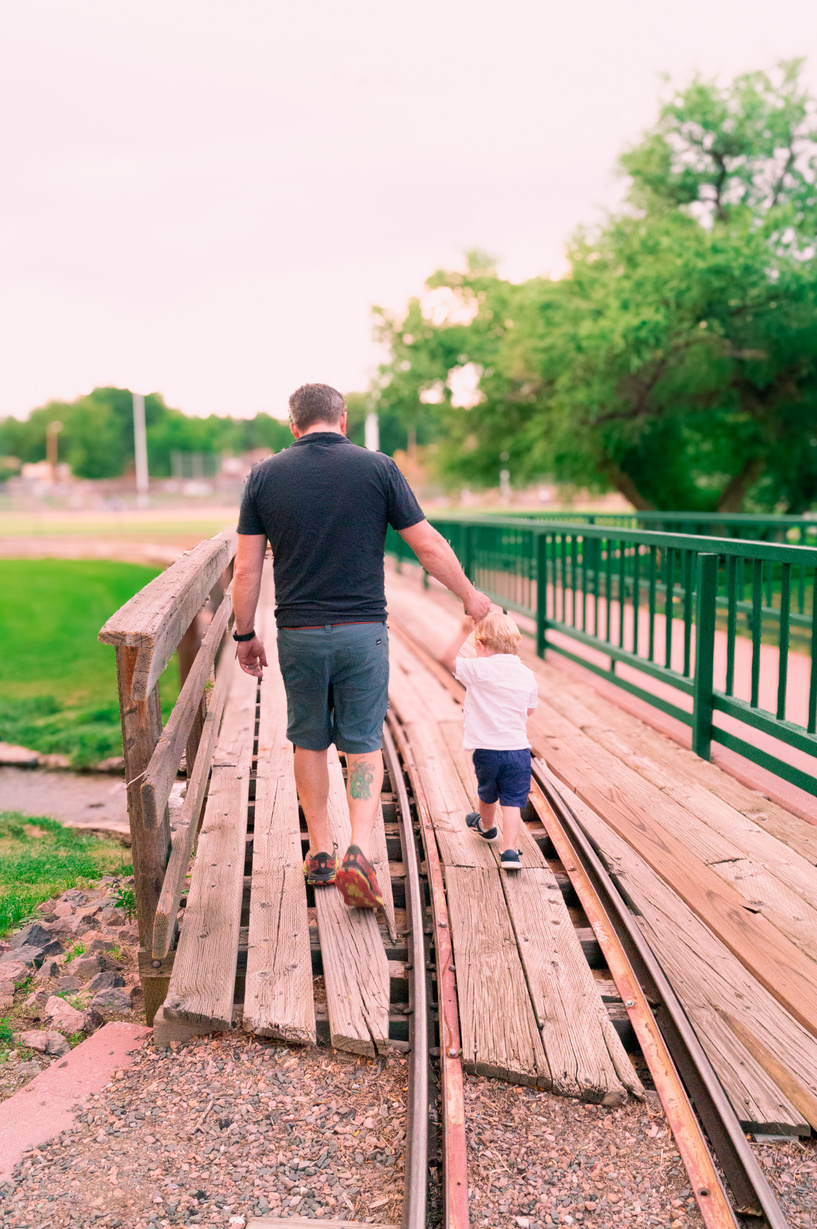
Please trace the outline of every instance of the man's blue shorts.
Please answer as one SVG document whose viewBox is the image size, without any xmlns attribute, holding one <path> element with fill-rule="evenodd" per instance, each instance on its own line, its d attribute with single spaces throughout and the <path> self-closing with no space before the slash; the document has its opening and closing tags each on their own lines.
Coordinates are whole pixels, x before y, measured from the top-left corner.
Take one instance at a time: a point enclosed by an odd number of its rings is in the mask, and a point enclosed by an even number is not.
<svg viewBox="0 0 817 1229">
<path fill-rule="evenodd" d="M 287 696 L 288 738 L 295 746 L 308 750 L 323 751 L 333 743 L 344 752 L 358 754 L 380 750 L 382 743 L 382 730 L 388 703 L 389 659 L 387 626 L 384 622 L 330 625 L 314 628 L 278 628 L 278 656 Z"/>
<path fill-rule="evenodd" d="M 499 801 L 501 806 L 522 808 L 527 804 L 531 783 L 531 753 L 529 747 L 518 750 L 500 750 L 476 749 L 473 753 L 473 761 L 478 783 L 478 795 L 481 801 L 489 804 Z"/>
</svg>

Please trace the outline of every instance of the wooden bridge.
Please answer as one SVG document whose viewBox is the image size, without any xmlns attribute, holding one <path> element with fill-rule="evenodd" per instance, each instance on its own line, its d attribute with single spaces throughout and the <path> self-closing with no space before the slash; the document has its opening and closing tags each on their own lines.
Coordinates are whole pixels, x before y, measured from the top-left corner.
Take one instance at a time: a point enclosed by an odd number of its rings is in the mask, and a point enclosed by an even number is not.
<svg viewBox="0 0 817 1229">
<path fill-rule="evenodd" d="M 374 861 L 386 904 L 383 915 L 346 909 L 334 889 L 307 890 L 302 871 L 305 832 L 297 804 L 282 682 L 273 663 L 261 686 L 240 671 L 226 637 L 230 623 L 229 568 L 235 540 L 222 534 L 184 556 L 109 620 L 100 637 L 117 651 L 146 1011 L 159 1042 L 235 1027 L 305 1045 L 321 1038 L 342 1049 L 373 1055 L 405 1040 L 406 919 L 394 811 L 395 782 L 386 777 Z M 522 650 L 539 679 L 541 703 L 529 726 L 541 778 L 566 801 L 610 869 L 677 994 L 745 1129 L 805 1136 L 817 1121 L 817 828 L 671 742 L 567 672 Z M 494 851 L 467 834 L 462 817 L 475 803 L 474 773 L 461 749 L 461 691 L 437 661 L 459 625 L 456 604 L 436 589 L 425 590 L 418 570 L 410 576 L 387 573 L 391 652 L 390 720 L 420 817 L 427 816 L 442 867 L 458 1000 L 463 1064 L 469 1070 L 610 1104 L 643 1092 L 627 1053 L 628 1015 L 548 837 L 549 806 L 536 787 L 522 839 L 524 869 L 515 877 L 500 874 Z M 162 730 L 156 680 L 203 607 L 210 620 L 170 721 Z M 342 851 L 349 833 L 342 758 L 336 757 L 330 769 L 332 833 Z M 275 662 L 272 579 L 265 575 L 258 625 Z M 184 755 L 187 784 L 184 801 L 175 806 L 172 791 Z"/>
</svg>

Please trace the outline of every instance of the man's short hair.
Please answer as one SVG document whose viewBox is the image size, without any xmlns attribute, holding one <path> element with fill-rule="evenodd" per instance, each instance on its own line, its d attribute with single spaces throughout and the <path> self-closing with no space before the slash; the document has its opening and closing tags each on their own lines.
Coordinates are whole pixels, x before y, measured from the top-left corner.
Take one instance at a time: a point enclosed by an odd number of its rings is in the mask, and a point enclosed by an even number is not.
<svg viewBox="0 0 817 1229">
<path fill-rule="evenodd" d="M 474 632 L 474 638 L 477 643 L 481 644 L 497 653 L 512 654 L 519 654 L 520 634 L 519 629 L 514 620 L 504 613 L 492 611 L 481 620 Z"/>
<path fill-rule="evenodd" d="M 336 426 L 347 408 L 342 394 L 332 387 L 321 383 L 309 383 L 299 387 L 289 398 L 290 416 L 295 425 L 301 432 L 320 423 Z"/>
</svg>

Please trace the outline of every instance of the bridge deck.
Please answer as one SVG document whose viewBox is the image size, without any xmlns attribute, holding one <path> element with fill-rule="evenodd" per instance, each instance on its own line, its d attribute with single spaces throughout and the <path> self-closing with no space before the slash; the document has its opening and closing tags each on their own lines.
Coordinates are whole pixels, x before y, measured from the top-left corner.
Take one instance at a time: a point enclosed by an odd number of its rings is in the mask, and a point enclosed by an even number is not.
<svg viewBox="0 0 817 1229">
<path fill-rule="evenodd" d="M 817 1112 L 817 829 L 678 746 L 599 695 L 595 689 L 523 648 L 523 658 L 538 675 L 541 705 L 528 726 L 534 746 L 637 910 L 639 922 L 671 980 L 746 1129 L 806 1134 Z M 422 592 L 418 578 L 388 574 L 389 609 L 395 630 L 404 629 L 433 656 L 448 647 L 460 624 L 456 605 L 439 591 Z"/>
</svg>

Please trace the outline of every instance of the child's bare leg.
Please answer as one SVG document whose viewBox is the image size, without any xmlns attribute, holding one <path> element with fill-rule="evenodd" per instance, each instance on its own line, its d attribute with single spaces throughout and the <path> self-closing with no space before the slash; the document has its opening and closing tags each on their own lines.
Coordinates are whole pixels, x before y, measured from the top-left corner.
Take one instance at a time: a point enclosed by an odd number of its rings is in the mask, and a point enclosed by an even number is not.
<svg viewBox="0 0 817 1229">
<path fill-rule="evenodd" d="M 484 832 L 489 830 L 494 826 L 496 807 L 497 803 L 487 803 L 479 799 L 478 802 L 481 826 Z"/>
<path fill-rule="evenodd" d="M 518 840 L 521 823 L 521 809 L 517 807 L 502 806 L 503 832 L 502 849 L 518 850 Z"/>
</svg>

